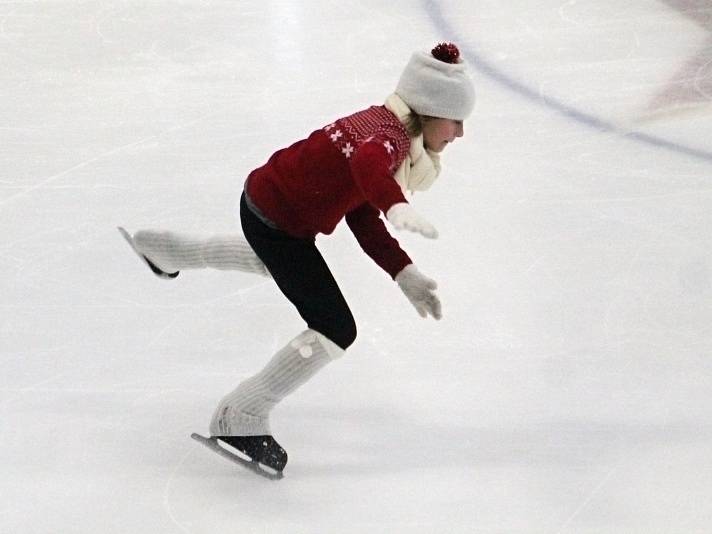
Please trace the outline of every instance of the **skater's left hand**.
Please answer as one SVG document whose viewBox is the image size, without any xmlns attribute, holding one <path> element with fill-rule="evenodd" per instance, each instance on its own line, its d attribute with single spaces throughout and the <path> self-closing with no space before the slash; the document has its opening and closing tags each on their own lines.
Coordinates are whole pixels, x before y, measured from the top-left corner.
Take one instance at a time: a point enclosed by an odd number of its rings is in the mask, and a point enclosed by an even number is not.
<svg viewBox="0 0 712 534">
<path fill-rule="evenodd" d="M 437 283 L 421 273 L 414 264 L 409 264 L 396 275 L 395 279 L 402 291 L 417 310 L 421 317 L 426 318 L 429 314 L 438 320 L 442 318 L 441 303 L 434 291 L 437 287 Z"/>
</svg>

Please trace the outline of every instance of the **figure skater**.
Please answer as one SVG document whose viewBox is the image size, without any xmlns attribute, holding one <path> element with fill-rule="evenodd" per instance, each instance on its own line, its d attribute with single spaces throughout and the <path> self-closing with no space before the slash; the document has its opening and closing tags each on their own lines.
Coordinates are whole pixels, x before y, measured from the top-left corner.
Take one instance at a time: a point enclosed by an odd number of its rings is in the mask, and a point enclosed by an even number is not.
<svg viewBox="0 0 712 534">
<path fill-rule="evenodd" d="M 287 454 L 272 436 L 269 415 L 274 406 L 351 347 L 357 334 L 354 318 L 329 268 L 315 244 L 316 234 L 330 234 L 343 218 L 366 254 L 391 276 L 421 316 L 441 319 L 441 304 L 435 292 L 437 283 L 422 274 L 387 230 L 380 212 L 395 229 L 412 231 L 436 239 L 438 231 L 405 199 L 408 191 L 424 191 L 432 185 L 440 173 L 440 152 L 463 134 L 463 121 L 471 114 L 475 98 L 473 85 L 456 45 L 442 42 L 429 52 L 415 51 L 402 73 L 394 93 L 387 97 L 384 105 L 373 106 L 337 120 L 311 133 L 308 137 L 274 153 L 265 164 L 249 173 L 240 200 L 240 218 L 243 235 L 221 235 L 208 238 L 188 236 L 169 231 L 141 230 L 132 235 L 119 229 L 141 259 L 161 278 L 175 278 L 182 270 L 208 268 L 248 272 L 270 277 L 304 320 L 307 327 L 277 352 L 260 372 L 245 380 L 219 402 L 210 424 L 211 441 L 225 444 L 248 456 L 252 464 L 266 466 L 280 474 L 287 463 Z"/>
</svg>

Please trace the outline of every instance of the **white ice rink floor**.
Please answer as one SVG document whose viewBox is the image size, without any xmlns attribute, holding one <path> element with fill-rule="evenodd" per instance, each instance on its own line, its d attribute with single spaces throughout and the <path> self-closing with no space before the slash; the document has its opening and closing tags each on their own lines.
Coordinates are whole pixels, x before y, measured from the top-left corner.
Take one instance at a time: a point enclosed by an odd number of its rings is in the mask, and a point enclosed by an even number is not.
<svg viewBox="0 0 712 534">
<path fill-rule="evenodd" d="M 0 1 L 0 533 L 135 533 L 712 533 L 712 2 L 708 0 L 571 0 L 334 2 L 326 1 Z M 464 137 L 444 152 L 444 172 L 433 190 L 412 201 L 441 231 L 438 241 L 397 234 L 422 271 L 439 281 L 445 316 L 441 322 L 420 320 L 393 282 L 361 252 L 345 225 L 319 243 L 356 315 L 360 334 L 354 347 L 274 412 L 273 430 L 291 455 L 283 481 L 264 481 L 212 454 L 188 437 L 192 431 L 205 432 L 217 400 L 303 328 L 300 320 L 269 280 L 231 272 L 189 271 L 171 283 L 156 279 L 132 254 L 114 227 L 155 227 L 202 233 L 238 231 L 234 208 L 246 174 L 275 151 L 343 115 L 384 101 L 412 52 L 443 40 L 455 40 L 472 65 L 479 100 Z"/>
</svg>

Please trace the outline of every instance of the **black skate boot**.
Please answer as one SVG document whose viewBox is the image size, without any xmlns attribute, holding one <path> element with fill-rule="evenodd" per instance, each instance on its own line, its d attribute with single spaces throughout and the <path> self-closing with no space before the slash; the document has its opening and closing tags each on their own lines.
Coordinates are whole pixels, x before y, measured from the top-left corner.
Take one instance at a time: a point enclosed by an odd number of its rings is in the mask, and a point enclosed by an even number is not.
<svg viewBox="0 0 712 534">
<path fill-rule="evenodd" d="M 199 441 L 219 454 L 231 460 L 244 466 L 260 475 L 273 480 L 282 479 L 282 472 L 287 463 L 288 457 L 287 453 L 271 435 L 249 436 L 214 436 L 207 438 L 195 433 L 190 436 Z"/>
<path fill-rule="evenodd" d="M 167 279 L 171 279 L 175 278 L 179 275 L 180 271 L 178 271 L 171 273 L 167 273 L 154 264 L 151 260 L 137 249 L 132 236 L 122 227 L 118 227 L 118 230 L 134 251 L 144 262 L 151 270 L 154 274 L 160 278 Z"/>
<path fill-rule="evenodd" d="M 249 457 L 251 461 L 257 462 L 278 472 L 283 471 L 288 459 L 286 452 L 271 435 L 264 435 L 260 436 L 216 436 L 218 440 L 223 442 Z"/>
<path fill-rule="evenodd" d="M 175 278 L 179 275 L 180 271 L 178 271 L 171 273 L 167 273 L 162 270 L 155 265 L 147 256 L 141 254 L 141 256 L 145 262 L 155 275 L 161 278 L 168 278 L 170 279 Z"/>
</svg>

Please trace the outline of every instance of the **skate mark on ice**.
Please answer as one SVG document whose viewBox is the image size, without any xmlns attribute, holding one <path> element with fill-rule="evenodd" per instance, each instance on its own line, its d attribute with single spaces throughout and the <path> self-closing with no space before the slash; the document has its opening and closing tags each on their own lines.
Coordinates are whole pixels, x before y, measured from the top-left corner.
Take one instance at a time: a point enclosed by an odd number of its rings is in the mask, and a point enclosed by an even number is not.
<svg viewBox="0 0 712 534">
<path fill-rule="evenodd" d="M 113 148 L 88 159 L 58 173 L 48 177 L 36 184 L 9 196 L 0 202 L 0 206 L 6 205 L 12 200 L 16 200 L 42 188 L 55 181 L 77 170 L 88 166 L 96 162 L 111 156 L 125 150 L 162 137 L 180 130 L 194 125 L 219 114 L 218 112 L 213 112 L 165 130 L 156 134 Z"/>
<path fill-rule="evenodd" d="M 582 503 L 577 508 L 558 530 L 557 534 L 562 533 L 586 507 L 590 502 L 600 491 L 605 485 L 619 466 L 615 466 L 609 471 L 584 499 Z"/>
<path fill-rule="evenodd" d="M 151 349 L 165 336 L 165 334 L 173 328 L 178 321 L 179 314 L 175 314 L 168 323 L 168 324 L 161 329 L 150 341 L 146 346 L 146 350 Z"/>
<path fill-rule="evenodd" d="M 38 382 L 19 388 L 2 388 L 0 391 L 5 392 L 14 393 L 16 394 L 0 401 L 0 407 L 6 407 L 6 405 L 23 397 L 27 393 L 34 393 L 46 390 L 40 389 L 40 386 L 51 383 L 69 374 L 67 371 L 62 371 Z M 47 353 L 54 352 L 56 351 L 45 351 Z M 58 351 L 62 349 L 57 349 Z"/>
<path fill-rule="evenodd" d="M 174 479 L 185 463 L 188 458 L 193 455 L 193 451 L 189 450 L 176 464 L 171 471 L 165 484 L 162 499 L 164 511 L 171 521 L 183 532 L 187 534 L 192 532 L 176 518 L 172 511 L 170 500 L 170 495 Z"/>
</svg>

